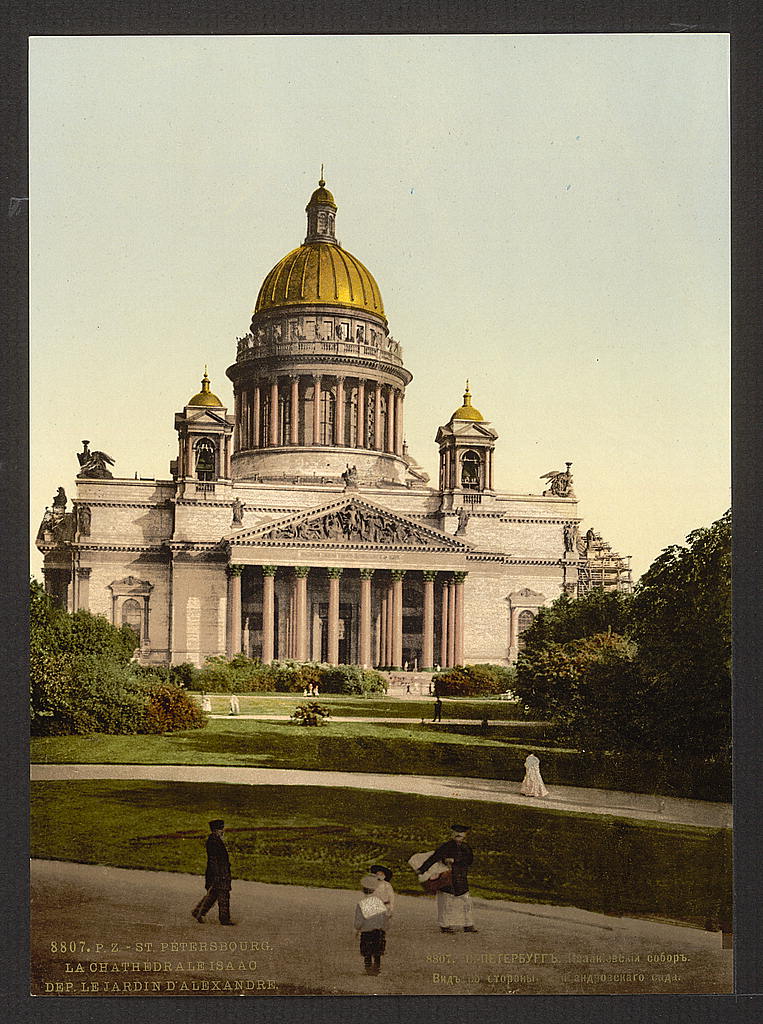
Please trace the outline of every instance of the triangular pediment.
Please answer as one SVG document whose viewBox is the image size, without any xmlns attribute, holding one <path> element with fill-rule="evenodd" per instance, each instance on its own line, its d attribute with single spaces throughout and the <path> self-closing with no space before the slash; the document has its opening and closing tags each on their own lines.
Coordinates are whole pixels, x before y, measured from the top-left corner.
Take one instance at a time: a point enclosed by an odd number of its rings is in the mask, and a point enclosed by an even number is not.
<svg viewBox="0 0 763 1024">
<path fill-rule="evenodd" d="M 199 410 L 196 414 L 189 418 L 195 428 L 202 424 L 206 421 L 210 421 L 217 424 L 225 426 L 227 423 L 225 416 L 222 416 L 207 407 L 202 410 Z"/>
<path fill-rule="evenodd" d="M 289 515 L 270 523 L 228 535 L 228 543 L 262 545 L 282 543 L 301 546 L 343 545 L 375 549 L 390 548 L 466 551 L 472 550 L 471 546 L 447 533 L 428 526 L 367 500 L 356 497 L 344 497 L 337 501 L 299 513 Z"/>
<path fill-rule="evenodd" d="M 546 598 L 544 594 L 536 592 L 527 587 L 511 593 L 509 597 L 512 602 L 541 604 L 545 602 Z"/>
</svg>

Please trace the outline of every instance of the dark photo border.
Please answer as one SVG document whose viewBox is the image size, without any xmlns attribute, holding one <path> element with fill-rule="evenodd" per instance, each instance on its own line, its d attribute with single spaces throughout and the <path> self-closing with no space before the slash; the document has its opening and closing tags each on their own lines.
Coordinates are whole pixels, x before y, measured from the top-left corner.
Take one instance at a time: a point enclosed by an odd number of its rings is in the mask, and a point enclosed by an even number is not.
<svg viewBox="0 0 763 1024">
<path fill-rule="evenodd" d="M 198 0 L 182 3 L 165 0 L 57 0 L 23 3 L 6 2 L 0 66 L 4 149 L 0 217 L 2 223 L 4 439 L 0 452 L 5 487 L 2 522 L 3 575 L 0 584 L 4 807 L 6 811 L 1 992 L 6 1013 L 14 1021 L 172 1022 L 207 1024 L 221 1017 L 230 1022 L 373 1024 L 444 1021 L 451 1019 L 551 1024 L 555 1022 L 752 1021 L 762 1018 L 763 960 L 761 953 L 761 795 L 757 777 L 760 768 L 761 674 L 760 521 L 753 465 L 762 449 L 763 391 L 758 367 L 760 235 L 752 199 L 759 190 L 757 159 L 760 49 L 755 8 L 728 2 L 576 0 L 555 4 L 538 0 L 434 0 L 373 6 L 356 0 L 318 0 L 310 4 L 281 0 Z M 732 66 L 733 306 L 733 354 L 734 644 L 735 996 L 522 996 L 352 997 L 273 997 L 236 1001 L 211 998 L 35 998 L 28 996 L 28 769 L 27 630 L 29 433 L 28 280 L 27 38 L 36 35 L 414 34 L 419 33 L 669 33 L 730 33 Z"/>
</svg>

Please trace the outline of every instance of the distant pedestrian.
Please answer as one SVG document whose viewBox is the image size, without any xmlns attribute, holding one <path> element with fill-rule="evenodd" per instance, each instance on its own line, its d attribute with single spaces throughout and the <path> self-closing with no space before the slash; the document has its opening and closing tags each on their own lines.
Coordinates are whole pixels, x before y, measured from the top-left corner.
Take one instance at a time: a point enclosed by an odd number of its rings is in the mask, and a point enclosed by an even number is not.
<svg viewBox="0 0 763 1024">
<path fill-rule="evenodd" d="M 223 839 L 224 823 L 223 819 L 215 819 L 209 822 L 210 834 L 206 842 L 207 863 L 205 875 L 206 893 L 192 911 L 192 916 L 201 924 L 205 923 L 205 915 L 217 901 L 218 907 L 219 921 L 221 925 L 234 925 L 230 918 L 231 867 L 228 852 Z"/>
<path fill-rule="evenodd" d="M 379 881 L 374 893 L 377 896 L 383 901 L 387 910 L 388 918 L 388 922 L 392 915 L 394 909 L 395 893 L 391 883 L 392 871 L 383 865 L 375 864 L 369 868 L 369 874 L 375 876 Z"/>
<path fill-rule="evenodd" d="M 201 699 L 201 709 L 206 713 L 211 713 L 212 709 L 211 701 L 208 695 L 202 694 Z"/>
<path fill-rule="evenodd" d="M 235 693 L 231 695 L 229 705 L 229 716 L 237 716 L 240 712 L 240 705 L 238 697 Z"/>
<path fill-rule="evenodd" d="M 433 722 L 438 722 L 442 721 L 442 701 L 438 694 L 435 699 L 434 705 L 434 709 Z"/>
<path fill-rule="evenodd" d="M 469 891 L 468 870 L 473 862 L 473 851 L 466 841 L 470 826 L 456 823 L 451 826 L 452 838 L 436 849 L 418 868 L 419 876 L 425 875 L 430 867 L 439 862 L 450 868 L 451 877 L 448 884 L 437 890 L 437 917 L 441 932 L 451 933 L 457 931 L 460 926 L 464 932 L 477 932 L 473 919 L 472 902 Z"/>
<path fill-rule="evenodd" d="M 363 894 L 355 908 L 354 925 L 356 937 L 360 935 L 360 952 L 363 957 L 366 974 L 379 975 L 381 966 L 381 958 L 386 948 L 386 931 L 388 915 L 384 901 L 375 894 L 380 880 L 372 874 L 363 877 L 360 884 Z"/>
<path fill-rule="evenodd" d="M 525 761 L 525 775 L 520 787 L 520 794 L 532 797 L 548 797 L 548 791 L 541 776 L 539 767 L 540 762 L 537 756 L 530 753 Z"/>
</svg>

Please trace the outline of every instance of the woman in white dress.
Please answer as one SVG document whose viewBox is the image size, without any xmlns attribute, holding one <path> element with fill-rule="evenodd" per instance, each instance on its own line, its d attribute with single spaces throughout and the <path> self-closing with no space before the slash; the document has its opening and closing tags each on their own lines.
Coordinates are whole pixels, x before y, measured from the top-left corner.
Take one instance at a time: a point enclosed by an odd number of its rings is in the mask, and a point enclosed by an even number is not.
<svg viewBox="0 0 763 1024">
<path fill-rule="evenodd" d="M 525 775 L 520 787 L 520 794 L 533 797 L 544 797 L 548 796 L 548 791 L 541 777 L 539 766 L 540 762 L 537 756 L 530 753 L 525 761 Z"/>
</svg>

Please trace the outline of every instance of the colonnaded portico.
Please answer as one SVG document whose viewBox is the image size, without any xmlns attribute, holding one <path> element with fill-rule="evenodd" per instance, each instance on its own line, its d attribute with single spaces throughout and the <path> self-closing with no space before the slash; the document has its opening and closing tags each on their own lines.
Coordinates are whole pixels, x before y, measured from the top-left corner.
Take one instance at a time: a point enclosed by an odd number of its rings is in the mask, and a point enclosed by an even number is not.
<svg viewBox="0 0 763 1024">
<path fill-rule="evenodd" d="M 464 589 L 469 572 L 463 571 L 378 568 L 354 565 L 244 565 L 235 563 L 227 565 L 227 656 L 241 653 L 264 662 L 285 658 L 393 669 L 408 667 L 426 669 L 462 664 L 464 648 Z"/>
</svg>

